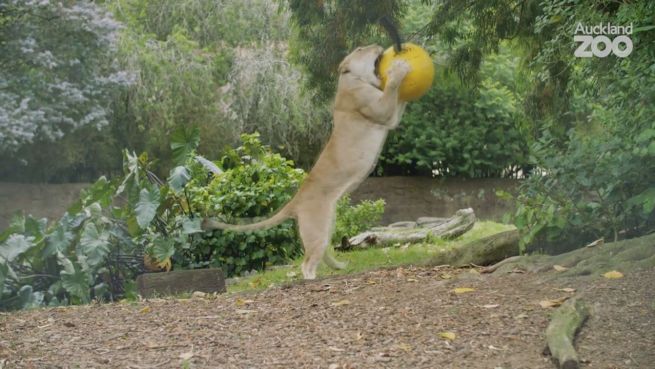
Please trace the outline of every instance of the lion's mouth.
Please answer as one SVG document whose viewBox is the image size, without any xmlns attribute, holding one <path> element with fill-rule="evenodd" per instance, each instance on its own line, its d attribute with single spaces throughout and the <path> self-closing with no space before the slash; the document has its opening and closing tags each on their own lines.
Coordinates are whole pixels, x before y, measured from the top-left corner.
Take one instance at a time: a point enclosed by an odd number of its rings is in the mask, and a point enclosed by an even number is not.
<svg viewBox="0 0 655 369">
<path fill-rule="evenodd" d="M 379 71 L 379 64 L 382 58 L 383 52 L 380 52 L 376 58 L 374 62 L 374 67 L 373 72 L 376 82 L 375 87 L 379 89 L 381 88 L 381 81 Z"/>
</svg>

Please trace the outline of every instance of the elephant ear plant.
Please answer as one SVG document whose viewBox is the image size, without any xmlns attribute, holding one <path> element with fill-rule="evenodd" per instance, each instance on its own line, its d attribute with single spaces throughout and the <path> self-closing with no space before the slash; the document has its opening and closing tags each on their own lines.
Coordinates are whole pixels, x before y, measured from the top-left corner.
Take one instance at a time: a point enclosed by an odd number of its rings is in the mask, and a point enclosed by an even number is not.
<svg viewBox="0 0 655 369">
<path fill-rule="evenodd" d="M 198 130 L 192 129 L 170 135 L 177 163 L 164 181 L 152 172 L 153 162 L 145 155 L 123 150 L 124 175 L 110 182 L 103 176 L 81 193 L 80 197 L 57 222 L 48 225 L 47 220 L 20 215 L 15 216 L 9 228 L 0 234 L 0 310 L 87 303 L 92 300 L 111 301 L 134 294 L 134 278 L 153 266 L 163 269 L 221 267 L 230 276 L 263 269 L 271 265 L 285 263 L 299 256 L 302 250 L 294 223 L 289 221 L 271 229 L 248 233 L 237 233 L 226 231 L 202 232 L 200 225 L 205 216 L 218 216 L 230 221 L 239 218 L 264 217 L 279 209 L 295 193 L 305 174 L 290 161 L 261 144 L 258 134 L 242 134 L 242 145 L 235 149 L 228 149 L 219 161 L 213 162 L 196 154 Z M 381 216 L 384 204 L 380 201 L 355 207 L 348 206 L 348 199 L 340 202 L 337 235 L 347 236 Z"/>
</svg>

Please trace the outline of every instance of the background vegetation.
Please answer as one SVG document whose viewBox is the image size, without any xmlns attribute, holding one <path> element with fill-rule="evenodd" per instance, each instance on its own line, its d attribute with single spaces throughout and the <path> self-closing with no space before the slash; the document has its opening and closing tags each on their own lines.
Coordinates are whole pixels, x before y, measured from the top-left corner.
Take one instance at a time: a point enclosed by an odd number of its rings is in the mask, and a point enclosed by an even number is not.
<svg viewBox="0 0 655 369">
<path fill-rule="evenodd" d="M 290 259 L 300 253 L 294 227 L 287 223 L 271 230 L 242 235 L 219 232 L 200 234 L 198 216 L 214 214 L 230 219 L 268 214 L 287 200 L 315 158 L 330 131 L 330 101 L 334 91 L 336 64 L 356 45 L 372 43 L 391 44 L 377 20 L 384 15 L 395 19 L 406 39 L 422 45 L 433 55 L 438 72 L 434 87 L 427 96 L 409 105 L 400 129 L 391 134 L 374 175 L 419 175 L 439 177 L 522 177 L 516 212 L 507 218 L 520 228 L 524 250 L 563 251 L 602 237 L 610 240 L 641 235 L 655 230 L 655 4 L 646 0 L 625 2 L 588 0 L 380 0 L 376 1 L 224 0 L 165 0 L 47 1 L 10 0 L 0 3 L 0 176 L 3 180 L 45 182 L 87 181 L 96 183 L 55 223 L 20 216 L 0 238 L 0 291 L 4 308 L 87 301 L 127 294 L 124 282 L 138 274 L 143 253 L 188 268 L 222 265 L 233 275 Z M 576 24 L 600 24 L 633 25 L 634 50 L 627 58 L 574 58 Z M 335 240 L 368 225 L 382 211 L 382 203 L 369 203 L 353 208 L 342 201 Z"/>
</svg>

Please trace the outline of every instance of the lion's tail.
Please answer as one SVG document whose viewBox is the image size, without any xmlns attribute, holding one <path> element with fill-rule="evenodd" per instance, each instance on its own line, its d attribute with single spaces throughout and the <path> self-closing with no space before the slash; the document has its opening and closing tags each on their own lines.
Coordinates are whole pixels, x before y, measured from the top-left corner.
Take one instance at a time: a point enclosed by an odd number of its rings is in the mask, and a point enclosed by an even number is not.
<svg viewBox="0 0 655 369">
<path fill-rule="evenodd" d="M 242 232 L 271 228 L 279 224 L 293 216 L 292 208 L 289 203 L 271 217 L 260 221 L 256 221 L 252 219 L 246 220 L 247 224 L 229 224 L 217 221 L 213 219 L 205 219 L 202 224 L 202 229 L 205 230 L 221 229 Z"/>
</svg>

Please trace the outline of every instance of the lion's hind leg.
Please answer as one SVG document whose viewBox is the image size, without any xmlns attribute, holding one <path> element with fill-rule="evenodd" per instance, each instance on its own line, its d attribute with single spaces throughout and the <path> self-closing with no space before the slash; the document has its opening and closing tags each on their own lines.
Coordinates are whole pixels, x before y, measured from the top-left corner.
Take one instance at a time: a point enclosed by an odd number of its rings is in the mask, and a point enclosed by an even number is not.
<svg viewBox="0 0 655 369">
<path fill-rule="evenodd" d="M 305 255 L 301 268 L 303 275 L 305 279 L 316 279 L 316 271 L 321 260 L 324 259 L 328 265 L 334 267 L 346 267 L 326 254 L 326 250 L 330 240 L 332 226 L 336 211 L 336 206 L 329 206 L 322 209 L 313 208 L 302 211 L 298 211 L 297 217 L 299 232 L 304 248 Z"/>
</svg>

